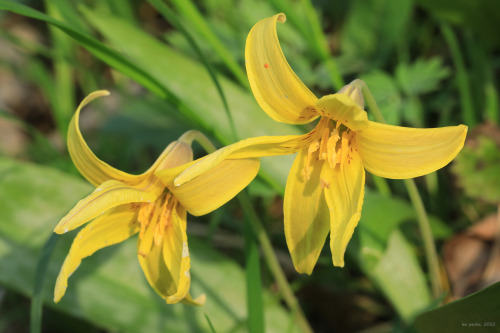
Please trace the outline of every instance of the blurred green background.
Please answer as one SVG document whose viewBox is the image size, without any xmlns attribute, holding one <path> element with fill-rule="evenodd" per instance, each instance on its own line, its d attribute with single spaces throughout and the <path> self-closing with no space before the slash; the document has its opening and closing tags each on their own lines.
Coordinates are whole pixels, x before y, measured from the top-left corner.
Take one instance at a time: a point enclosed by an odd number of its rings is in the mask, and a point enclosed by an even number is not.
<svg viewBox="0 0 500 333">
<path fill-rule="evenodd" d="M 487 331 L 499 331 L 500 321 L 495 322 L 500 312 L 500 286 L 486 287 L 500 280 L 500 145 L 498 83 L 500 60 L 500 2 L 484 0 L 355 0 L 351 1 L 219 0 L 191 1 L 86 0 L 0 1 L 0 332 L 29 332 L 30 303 L 40 276 L 35 273 L 45 245 L 59 219 L 79 200 L 93 189 L 74 168 L 65 146 L 68 123 L 79 102 L 91 91 L 106 88 L 112 95 L 90 104 L 81 115 L 81 129 L 90 147 L 101 159 L 126 172 L 140 173 L 150 166 L 166 145 L 188 129 L 202 130 L 219 147 L 233 142 L 230 124 L 221 97 L 207 69 L 212 68 L 224 93 L 240 139 L 253 136 L 306 133 L 312 126 L 294 127 L 274 122 L 259 108 L 250 91 L 244 68 L 245 38 L 257 21 L 283 11 L 288 21 L 277 28 L 284 54 L 295 72 L 317 96 L 333 93 L 356 77 L 366 81 L 389 124 L 417 127 L 433 127 L 464 124 L 470 127 L 464 150 L 449 167 L 416 180 L 430 218 L 441 262 L 443 283 L 447 293 L 437 300 L 432 300 L 422 242 L 412 208 L 401 181 L 388 181 L 389 188 L 376 187 L 369 174 L 361 221 L 347 250 L 346 268 L 333 267 L 327 245 L 311 277 L 295 273 L 283 235 L 282 192 L 294 156 L 263 158 L 260 175 L 249 187 L 250 198 L 270 237 L 282 267 L 314 332 L 436 332 L 470 330 L 469 324 L 477 322 Z M 61 236 L 47 265 L 47 273 L 34 298 L 44 302 L 42 332 L 211 332 L 209 320 L 217 332 L 247 332 L 252 320 L 248 309 L 242 209 L 235 200 L 219 210 L 201 218 L 188 217 L 188 234 L 192 256 L 193 295 L 207 293 L 207 304 L 202 308 L 165 304 L 149 287 L 137 263 L 134 239 L 103 250 L 86 260 L 70 280 L 67 294 L 59 304 L 52 303 L 54 282 L 75 232 Z M 300 332 L 265 262 L 261 259 L 262 307 L 266 332 Z M 481 290 L 478 294 L 435 310 L 439 306 Z"/>
</svg>

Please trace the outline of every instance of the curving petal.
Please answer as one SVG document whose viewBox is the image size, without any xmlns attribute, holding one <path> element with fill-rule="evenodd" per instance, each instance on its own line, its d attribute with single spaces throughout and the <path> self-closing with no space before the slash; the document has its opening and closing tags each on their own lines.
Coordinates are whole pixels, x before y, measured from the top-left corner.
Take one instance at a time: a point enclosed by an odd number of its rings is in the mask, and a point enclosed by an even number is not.
<svg viewBox="0 0 500 333">
<path fill-rule="evenodd" d="M 417 177 L 430 173 L 447 165 L 459 152 L 463 146 L 468 128 L 463 125 L 448 127 L 424 129 L 409 128 L 382 124 L 369 121 L 369 126 L 356 134 L 356 140 L 359 147 L 359 152 L 363 160 L 363 164 L 367 171 L 382 177 L 396 179 L 401 179 Z"/>
<path fill-rule="evenodd" d="M 281 49 L 277 35 L 276 26 L 277 21 L 283 23 L 287 20 L 285 14 L 278 14 L 260 21 L 251 29 L 247 39 L 245 49 L 245 58 L 247 73 L 252 91 L 261 108 L 271 117 L 277 121 L 292 124 L 305 124 L 315 119 L 318 115 L 314 107 L 317 99 L 313 94 L 296 75 L 290 67 Z"/>
<path fill-rule="evenodd" d="M 79 116 L 82 108 L 95 99 L 100 97 L 109 95 L 109 91 L 101 90 L 89 94 L 80 104 L 72 118 L 68 129 L 67 142 L 69 153 L 75 165 L 82 175 L 91 183 L 96 186 L 110 179 L 118 180 L 127 183 L 132 183 L 137 182 L 139 176 L 131 175 L 114 168 L 97 158 L 97 157 L 90 149 L 86 143 L 79 129 Z"/>
<path fill-rule="evenodd" d="M 260 162 L 258 158 L 251 158 L 247 159 L 226 160 L 192 180 L 180 186 L 174 186 L 172 182 L 172 177 L 166 177 L 170 182 L 165 184 L 174 195 L 189 213 L 195 216 L 204 215 L 218 208 L 230 200 L 242 190 L 254 179 L 258 172 L 260 166 Z M 161 172 L 157 172 L 157 176 L 162 179 Z"/>
<path fill-rule="evenodd" d="M 128 186 L 118 181 L 110 180 L 105 182 L 97 188 L 87 197 L 79 201 L 75 207 L 65 216 L 61 220 L 54 229 L 54 232 L 61 234 L 74 229 L 95 218 L 110 209 L 123 204 L 138 202 L 154 202 L 164 186 L 159 187 L 160 192 L 156 191 L 146 191 Z"/>
<path fill-rule="evenodd" d="M 181 169 L 171 169 L 169 173 L 163 173 L 163 180 L 169 175 L 177 177 L 174 182 L 175 186 L 181 185 L 208 171 L 227 159 L 239 159 L 260 157 L 292 154 L 309 145 L 312 137 L 316 129 L 304 135 L 270 136 L 255 137 L 246 139 L 220 149 L 215 152 L 200 159 L 191 164 L 186 168 L 181 171 Z"/>
<path fill-rule="evenodd" d="M 186 227 L 186 211 L 178 204 L 172 215 L 170 222 L 166 227 L 163 238 L 163 241 L 160 246 L 153 244 L 151 249 L 146 256 L 138 255 L 138 259 L 146 277 L 152 288 L 163 298 L 170 304 L 176 303 L 187 297 L 191 279 L 189 271 L 190 267 L 190 260 L 187 242 Z M 193 301 L 190 296 L 186 301 L 191 304 L 195 304 L 196 300 Z M 138 248 L 142 247 L 140 237 L 138 243 Z M 204 301 L 203 296 L 197 301 Z"/>
<path fill-rule="evenodd" d="M 324 191 L 326 201 L 330 210 L 330 244 L 334 266 L 344 267 L 344 254 L 349 241 L 360 219 L 364 196 L 365 174 L 362 161 L 358 153 L 354 151 L 351 154 L 352 160 L 348 163 L 343 161 L 340 166 L 332 168 L 325 162 L 321 175 L 322 181 L 325 185 Z"/>
<path fill-rule="evenodd" d="M 68 279 L 79 266 L 83 258 L 90 256 L 98 250 L 105 247 L 122 242 L 137 232 L 140 226 L 136 223 L 137 213 L 131 209 L 131 205 L 123 205 L 112 210 L 100 216 L 90 223 L 78 233 L 63 264 L 57 279 L 54 294 L 54 301 L 57 303 L 65 294 L 68 283 Z"/>
<path fill-rule="evenodd" d="M 296 157 L 289 174 L 286 186 L 284 200 L 284 222 L 286 241 L 296 270 L 301 273 L 311 274 L 323 247 L 329 230 L 329 213 L 320 184 L 320 174 L 323 161 L 314 160 L 311 164 L 312 172 L 309 180 L 304 181 L 302 174 L 307 156 L 307 149 L 303 149 Z"/>
<path fill-rule="evenodd" d="M 356 131 L 365 129 L 368 125 L 367 113 L 352 99 L 344 93 L 338 93 L 325 96 L 318 100 L 316 106 L 320 114 L 343 124 L 351 129 Z"/>
</svg>

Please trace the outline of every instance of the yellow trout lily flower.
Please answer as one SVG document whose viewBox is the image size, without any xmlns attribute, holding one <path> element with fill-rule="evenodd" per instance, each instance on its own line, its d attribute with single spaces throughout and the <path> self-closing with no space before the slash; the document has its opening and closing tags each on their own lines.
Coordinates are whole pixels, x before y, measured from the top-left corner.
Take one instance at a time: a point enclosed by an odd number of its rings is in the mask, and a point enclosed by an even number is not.
<svg viewBox="0 0 500 333">
<path fill-rule="evenodd" d="M 90 221 L 77 235 L 64 262 L 56 282 L 54 299 L 57 303 L 65 293 L 69 276 L 77 269 L 83 258 L 87 257 L 104 247 L 121 242 L 138 232 L 138 259 L 146 277 L 152 288 L 168 303 L 176 303 L 180 301 L 190 304 L 204 304 L 204 294 L 193 301 L 188 292 L 190 284 L 190 260 L 186 230 L 186 211 L 196 215 L 202 215 L 212 211 L 228 201 L 246 186 L 257 174 L 259 167 L 259 159 L 246 159 L 222 164 L 206 173 L 179 187 L 173 187 L 173 179 L 187 167 L 193 163 L 192 140 L 207 140 L 197 131 L 188 131 L 176 141 L 170 143 L 157 160 L 146 172 L 140 175 L 131 175 L 114 168 L 97 158 L 88 147 L 79 130 L 79 115 L 82 108 L 95 98 L 110 94 L 106 91 L 98 91 L 91 94 L 81 103 L 72 119 L 68 132 L 68 149 L 72 159 L 78 169 L 87 180 L 97 187 L 91 194 L 82 200 L 59 222 L 54 231 L 61 234 L 77 228 Z M 174 167 L 177 173 L 167 172 Z M 231 169 L 238 173 L 227 173 Z"/>
<path fill-rule="evenodd" d="M 304 124 L 321 117 L 314 130 L 302 136 L 260 137 L 247 139 L 217 151 L 186 170 L 175 180 L 175 185 L 181 185 L 225 160 L 252 157 L 298 153 L 288 176 L 284 199 L 284 225 L 287 244 L 297 272 L 311 274 L 329 232 L 333 264 L 343 267 L 346 247 L 360 218 L 364 194 L 365 169 L 374 175 L 395 179 L 413 178 L 432 172 L 445 166 L 456 156 L 463 146 L 467 130 L 465 125 L 431 129 L 418 129 L 387 125 L 369 121 L 363 107 L 363 98 L 356 82 L 345 87 L 335 94 L 325 96 L 318 100 L 289 67 L 281 49 L 276 32 L 276 22 L 285 22 L 286 18 L 283 13 L 260 21 L 251 29 L 246 44 L 246 65 L 248 78 L 254 95 L 262 109 L 276 121 L 292 124 Z"/>
</svg>

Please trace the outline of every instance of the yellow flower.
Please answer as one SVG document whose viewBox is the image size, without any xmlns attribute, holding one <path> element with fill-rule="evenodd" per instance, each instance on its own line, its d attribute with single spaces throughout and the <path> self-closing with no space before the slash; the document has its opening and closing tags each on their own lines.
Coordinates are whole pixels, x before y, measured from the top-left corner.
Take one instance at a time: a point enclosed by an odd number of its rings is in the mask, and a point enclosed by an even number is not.
<svg viewBox="0 0 500 333">
<path fill-rule="evenodd" d="M 375 175 L 395 179 L 412 178 L 432 172 L 446 165 L 456 156 L 463 146 L 467 130 L 465 125 L 431 129 L 418 129 L 387 125 L 369 121 L 363 107 L 363 97 L 356 81 L 342 88 L 338 93 L 317 99 L 294 73 L 288 64 L 279 45 L 276 29 L 276 22 L 285 22 L 285 14 L 279 14 L 262 20 L 255 25 L 249 34 L 246 45 L 246 64 L 249 81 L 256 99 L 263 110 L 276 121 L 292 124 L 304 124 L 321 117 L 314 130 L 302 136 L 260 137 L 247 139 L 217 151 L 186 170 L 175 181 L 175 185 L 181 185 L 225 160 L 243 158 L 298 153 L 288 176 L 284 200 L 284 221 L 287 244 L 297 271 L 311 274 L 329 231 L 333 265 L 343 266 L 346 247 L 360 218 L 364 194 L 365 169 Z"/>
<path fill-rule="evenodd" d="M 202 215 L 212 211 L 230 200 L 254 178 L 259 168 L 259 159 L 251 159 L 228 161 L 179 187 L 173 187 L 173 179 L 188 166 L 192 164 L 193 156 L 191 145 L 193 140 L 207 140 L 197 131 L 188 131 L 177 140 L 169 144 L 154 164 L 142 175 L 131 175 L 114 168 L 97 158 L 88 147 L 79 130 L 79 114 L 82 108 L 95 98 L 110 94 L 106 91 L 98 91 L 91 94 L 83 100 L 72 119 L 68 132 L 68 149 L 72 159 L 78 169 L 87 180 L 97 187 L 90 195 L 82 200 L 59 222 L 54 231 L 59 234 L 67 232 L 93 220 L 78 233 L 64 262 L 56 282 L 54 299 L 57 303 L 65 293 L 69 276 L 77 269 L 83 258 L 91 255 L 101 248 L 124 241 L 138 232 L 138 259 L 147 279 L 154 290 L 169 303 L 176 303 L 180 301 L 190 304 L 204 304 L 204 294 L 193 301 L 188 292 L 190 284 L 190 259 L 186 231 L 186 210 L 194 215 Z M 174 167 L 176 171 L 172 173 L 168 169 Z M 227 173 L 230 169 L 237 173 Z"/>
</svg>

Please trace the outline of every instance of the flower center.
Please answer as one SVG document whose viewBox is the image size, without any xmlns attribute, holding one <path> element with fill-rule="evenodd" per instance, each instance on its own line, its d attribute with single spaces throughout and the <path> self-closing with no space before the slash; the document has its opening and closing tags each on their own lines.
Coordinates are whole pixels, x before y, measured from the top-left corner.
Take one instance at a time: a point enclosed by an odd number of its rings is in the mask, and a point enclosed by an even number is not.
<svg viewBox="0 0 500 333">
<path fill-rule="evenodd" d="M 166 191 L 159 196 L 155 202 L 151 203 L 142 203 L 140 206 L 137 220 L 140 225 L 140 231 L 139 235 L 140 239 L 140 243 L 138 253 L 144 257 L 149 253 L 153 245 L 158 246 L 161 244 L 166 229 L 169 225 L 172 217 L 172 212 L 176 207 L 177 201 L 170 192 Z"/>
<path fill-rule="evenodd" d="M 304 180 L 309 180 L 312 172 L 311 164 L 315 160 L 323 160 L 328 163 L 330 168 L 335 168 L 345 162 L 349 164 L 353 158 L 353 151 L 357 151 L 356 138 L 355 132 L 351 130 L 347 127 L 327 117 L 322 117 L 315 130 L 316 135 L 308 147 L 308 152 L 305 165 L 302 171 L 302 176 Z"/>
</svg>

